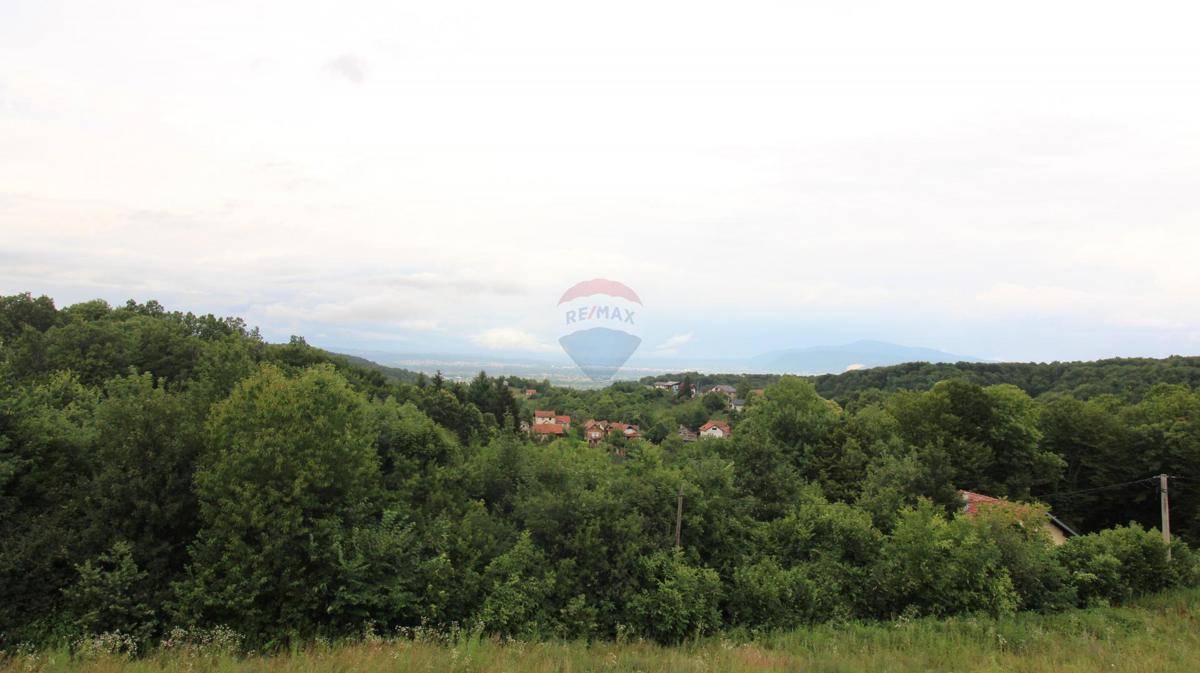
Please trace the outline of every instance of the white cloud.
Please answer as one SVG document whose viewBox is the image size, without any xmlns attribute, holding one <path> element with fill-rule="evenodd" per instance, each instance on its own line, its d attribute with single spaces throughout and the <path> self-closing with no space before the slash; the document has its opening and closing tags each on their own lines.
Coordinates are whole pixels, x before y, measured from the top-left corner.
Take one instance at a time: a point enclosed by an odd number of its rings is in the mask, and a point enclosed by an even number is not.
<svg viewBox="0 0 1200 673">
<path fill-rule="evenodd" d="M 555 347 L 541 341 L 533 334 L 514 328 L 503 327 L 489 329 L 471 336 L 470 340 L 477 345 L 492 350 L 506 350 L 543 352 L 554 351 Z"/>
<path fill-rule="evenodd" d="M 679 347 L 692 342 L 694 338 L 694 332 L 673 335 L 652 349 L 652 353 L 658 355 L 672 355 L 677 354 Z"/>
<path fill-rule="evenodd" d="M 344 78 L 354 84 L 360 84 L 365 80 L 366 74 L 366 65 L 362 60 L 353 54 L 346 53 L 338 56 L 327 63 L 327 67 L 334 73 Z"/>
<path fill-rule="evenodd" d="M 1163 3 L 1131 13 L 1121 3 L 1015 1 L 999 14 L 963 2 L 873 3 L 869 22 L 856 4 L 750 3 L 735 13 L 669 0 L 595 11 L 567 3 L 532 2 L 404 5 L 364 0 L 351 11 L 273 0 L 251 14 L 230 3 L 149 3 L 115 0 L 110 3 L 0 3 L 0 236 L 14 263 L 0 265 L 0 290 L 50 292 L 61 301 L 158 297 L 180 308 L 247 315 L 276 333 L 320 324 L 323 333 L 426 338 L 420 348 L 477 346 L 493 324 L 543 333 L 561 290 L 587 277 L 617 278 L 639 291 L 654 352 L 714 357 L 777 337 L 773 347 L 813 345 L 866 336 L 986 356 L 1061 357 L 1194 351 L 1200 320 L 1195 196 L 1200 152 L 1200 47 L 1192 34 L 1200 13 L 1195 3 Z M 695 338 L 674 343 L 665 335 L 687 331 Z"/>
</svg>

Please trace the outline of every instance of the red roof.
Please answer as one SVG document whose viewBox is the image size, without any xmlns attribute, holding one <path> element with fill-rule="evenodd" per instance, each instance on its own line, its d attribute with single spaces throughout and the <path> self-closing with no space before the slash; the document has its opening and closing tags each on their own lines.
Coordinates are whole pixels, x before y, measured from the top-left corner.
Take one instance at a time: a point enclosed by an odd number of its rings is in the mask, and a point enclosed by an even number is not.
<svg viewBox="0 0 1200 673">
<path fill-rule="evenodd" d="M 723 421 L 711 420 L 700 427 L 699 433 L 703 433 L 707 430 L 714 428 L 718 428 L 722 431 L 723 435 L 727 436 L 731 434 L 731 429 L 729 425 Z"/>
<path fill-rule="evenodd" d="M 968 514 L 974 514 L 978 512 L 980 505 L 1007 505 L 1012 504 L 1007 501 L 977 493 L 966 491 L 959 492 L 964 502 L 964 512 Z"/>
<path fill-rule="evenodd" d="M 536 424 L 530 427 L 532 431 L 537 434 L 552 434 L 561 435 L 565 433 L 565 429 L 562 425 L 554 424 Z"/>
<path fill-rule="evenodd" d="M 571 419 L 569 415 L 554 415 L 555 420 L 559 422 L 559 423 L 568 424 L 570 423 Z"/>
<path fill-rule="evenodd" d="M 554 417 L 556 413 L 552 410 L 535 410 L 534 415 L 536 417 Z"/>
</svg>

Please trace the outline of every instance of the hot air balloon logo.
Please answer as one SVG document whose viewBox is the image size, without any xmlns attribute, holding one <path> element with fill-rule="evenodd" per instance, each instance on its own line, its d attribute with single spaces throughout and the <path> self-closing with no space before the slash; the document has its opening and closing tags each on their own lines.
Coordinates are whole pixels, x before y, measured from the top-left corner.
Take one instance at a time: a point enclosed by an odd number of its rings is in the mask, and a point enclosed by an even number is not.
<svg viewBox="0 0 1200 673">
<path fill-rule="evenodd" d="M 637 294 L 623 283 L 605 279 L 593 279 L 576 284 L 565 291 L 557 304 L 561 314 L 559 343 L 580 369 L 594 381 L 603 382 L 610 380 L 641 344 L 640 328 L 642 303 Z"/>
</svg>

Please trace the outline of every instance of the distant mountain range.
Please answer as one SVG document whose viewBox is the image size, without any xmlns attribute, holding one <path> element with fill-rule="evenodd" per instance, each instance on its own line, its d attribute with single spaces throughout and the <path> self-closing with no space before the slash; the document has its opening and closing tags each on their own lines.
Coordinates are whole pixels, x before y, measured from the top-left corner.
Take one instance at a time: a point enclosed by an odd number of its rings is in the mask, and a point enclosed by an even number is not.
<svg viewBox="0 0 1200 673">
<path fill-rule="evenodd" d="M 904 346 L 880 341 L 865 340 L 837 346 L 821 346 L 773 351 L 750 358 L 747 363 L 749 371 L 761 373 L 821 374 L 832 373 L 912 362 L 949 363 L 960 362 L 982 362 L 979 358 L 953 354 L 929 348 Z"/>
</svg>

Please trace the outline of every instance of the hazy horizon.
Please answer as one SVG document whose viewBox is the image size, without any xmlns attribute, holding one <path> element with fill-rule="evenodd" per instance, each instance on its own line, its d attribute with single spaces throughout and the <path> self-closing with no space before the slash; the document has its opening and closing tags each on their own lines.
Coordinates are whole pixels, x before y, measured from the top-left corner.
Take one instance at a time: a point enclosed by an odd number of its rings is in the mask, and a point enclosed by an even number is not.
<svg viewBox="0 0 1200 673">
<path fill-rule="evenodd" d="M 275 342 L 295 333 L 324 348 L 558 358 L 555 306 L 565 287 L 593 277 L 620 280 L 641 296 L 643 343 L 633 360 L 746 358 L 772 350 L 879 340 L 1002 361 L 1080 360 L 1200 353 L 1200 208 L 1200 47 L 1193 36 L 1200 10 L 1184 2 L 1137 8 L 1114 2 L 1009 3 L 1001 10 L 948 2 L 850 2 L 822 8 L 756 1 L 738 6 L 669 2 L 569 6 L 551 2 L 400 6 L 390 3 L 207 3 L 186 7 L 120 0 L 103 4 L 13 1 L 0 8 L 0 293 L 49 294 L 61 305 L 89 299 L 159 301 L 169 308 L 241 316 Z"/>
</svg>

